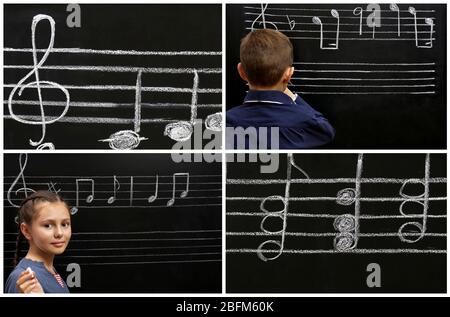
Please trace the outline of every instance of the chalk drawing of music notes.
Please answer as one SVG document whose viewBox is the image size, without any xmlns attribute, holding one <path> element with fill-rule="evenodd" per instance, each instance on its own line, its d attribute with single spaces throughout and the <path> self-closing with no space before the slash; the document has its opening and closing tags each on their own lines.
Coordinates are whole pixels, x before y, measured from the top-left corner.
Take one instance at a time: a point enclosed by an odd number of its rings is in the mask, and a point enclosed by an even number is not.
<svg viewBox="0 0 450 317">
<path fill-rule="evenodd" d="M 59 84 L 51 81 L 41 81 L 39 75 L 39 70 L 47 59 L 53 47 L 55 38 L 55 20 L 50 16 L 42 14 L 39 14 L 33 17 L 31 28 L 32 33 L 31 40 L 32 44 L 33 66 L 32 70 L 28 73 L 17 83 L 9 94 L 8 105 L 9 113 L 13 119 L 21 123 L 32 125 L 41 125 L 41 138 L 37 141 L 29 140 L 30 145 L 37 147 L 44 141 L 46 134 L 46 125 L 54 123 L 63 118 L 69 109 L 70 101 L 70 96 L 68 90 Z M 25 88 L 36 88 L 38 96 L 40 112 L 39 121 L 23 119 L 14 113 L 12 105 L 15 94 L 21 96 Z M 64 93 L 66 100 L 65 105 L 60 115 L 53 119 L 47 120 L 45 113 L 41 89 L 41 88 L 56 88 Z M 49 22 L 51 31 L 49 44 L 42 57 L 38 62 L 36 42 L 36 28 L 39 22 L 45 20 Z M 50 142 L 39 148 L 40 149 L 54 149 L 54 145 Z M 26 80 L 34 74 L 36 80 L 25 84 Z"/>
<path fill-rule="evenodd" d="M 401 28 L 400 19 L 400 10 L 398 6 L 399 5 L 394 4 L 390 4 L 389 8 L 390 8 L 391 11 L 396 12 L 397 12 L 397 34 L 399 38 L 401 34 L 400 26 Z"/>
<path fill-rule="evenodd" d="M 140 70 L 137 75 L 135 93 L 135 107 L 134 126 L 134 130 L 122 130 L 117 132 L 113 134 L 107 139 L 98 140 L 101 142 L 109 142 L 110 149 L 121 150 L 126 150 L 133 149 L 138 147 L 141 141 L 149 139 L 141 136 L 140 138 L 139 131 L 140 133 L 141 115 L 141 106 L 142 75 L 142 71 Z"/>
<path fill-rule="evenodd" d="M 173 140 L 179 142 L 183 142 L 189 140 L 193 132 L 195 121 L 197 117 L 197 104 L 198 96 L 199 78 L 197 70 L 195 70 L 194 75 L 192 92 L 191 105 L 191 112 L 190 121 L 180 121 L 166 125 L 164 132 L 164 134 Z"/>
<path fill-rule="evenodd" d="M 151 203 L 155 201 L 157 199 L 158 195 L 158 189 L 159 177 L 157 173 L 156 177 L 155 186 L 155 190 L 154 194 L 148 197 L 148 202 Z"/>
<path fill-rule="evenodd" d="M 294 167 L 302 173 L 305 178 L 309 178 L 305 171 L 296 164 L 292 153 L 288 153 L 288 160 L 286 176 L 285 194 L 284 197 L 277 195 L 267 197 L 262 200 L 260 206 L 260 210 L 266 214 L 261 221 L 260 226 L 261 232 L 272 235 L 279 235 L 281 236 L 279 240 L 270 239 L 265 241 L 259 245 L 256 251 L 258 258 L 265 262 L 277 259 L 283 252 L 285 243 L 285 239 L 287 223 L 287 217 L 289 210 L 290 187 L 292 179 L 292 167 Z M 273 230 L 266 228 L 266 221 L 275 219 L 280 219 L 282 223 L 280 230 Z M 268 210 L 265 205 L 269 201 L 278 201 L 282 203 L 282 207 L 278 210 Z M 270 251 L 276 254 L 265 255 Z M 275 250 L 269 246 L 275 245 Z M 269 247 L 269 250 L 265 249 Z"/>
<path fill-rule="evenodd" d="M 112 196 L 108 198 L 107 203 L 110 204 L 114 203 L 117 197 L 117 190 L 120 189 L 120 185 L 119 181 L 118 181 L 116 176 L 114 174 L 113 179 L 113 194 Z"/>
<path fill-rule="evenodd" d="M 85 201 L 86 203 L 90 204 L 94 201 L 95 195 L 95 182 L 93 179 L 89 178 L 90 179 L 76 179 L 76 199 L 75 206 L 71 208 L 71 213 L 72 215 L 78 212 L 80 205 L 80 183 L 81 183 L 85 182 L 90 184 L 90 194 L 86 196 Z"/>
<path fill-rule="evenodd" d="M 362 7 L 356 7 L 353 11 L 353 15 L 360 16 L 359 25 L 359 35 L 362 35 L 362 25 L 363 15 L 363 11 Z"/>
<path fill-rule="evenodd" d="M 336 200 L 337 204 L 344 205 L 349 205 L 354 204 L 354 215 L 348 214 L 344 214 L 336 217 L 333 225 L 335 230 L 339 232 L 334 239 L 334 248 L 338 251 L 347 251 L 356 248 L 359 236 L 360 201 L 361 195 L 361 179 L 363 167 L 363 154 L 358 154 L 355 184 L 355 188 L 346 188 L 338 192 Z"/>
<path fill-rule="evenodd" d="M 412 205 L 417 204 L 422 207 L 423 212 L 420 216 L 422 219 L 422 223 L 416 222 L 407 222 L 401 225 L 398 231 L 398 235 L 401 241 L 407 243 L 415 243 L 423 238 L 427 230 L 428 211 L 429 201 L 430 164 L 430 155 L 426 153 L 425 162 L 425 176 L 423 180 L 419 180 L 407 179 L 402 185 L 399 192 L 400 196 L 405 199 L 400 205 L 399 210 L 400 214 L 406 217 L 410 216 L 404 209 L 406 205 Z M 423 193 L 416 195 L 410 195 L 406 193 L 406 187 L 411 184 L 423 184 L 424 189 Z"/>
<path fill-rule="evenodd" d="M 167 206 L 169 207 L 173 205 L 174 205 L 175 201 L 176 185 L 176 178 L 179 177 L 186 177 L 186 183 L 185 189 L 181 192 L 179 196 L 181 198 L 186 198 L 189 192 L 189 180 L 190 174 L 188 173 L 174 173 L 172 177 L 173 177 L 172 196 L 172 198 L 167 202 Z"/>
<path fill-rule="evenodd" d="M 286 16 L 290 30 L 293 30 L 295 27 L 296 23 L 294 19 L 291 20 L 287 14 Z"/>
<path fill-rule="evenodd" d="M 27 186 L 24 173 L 27 163 L 28 159 L 28 154 L 22 152 L 19 156 L 19 165 L 20 169 L 19 173 L 9 188 L 7 192 L 7 199 L 10 205 L 19 209 L 20 205 L 16 204 L 12 201 L 12 199 L 11 195 L 16 185 L 19 181 L 20 178 L 22 182 L 22 187 L 21 187 L 14 191 L 15 196 L 16 195 L 21 192 L 25 193 L 23 199 L 27 198 L 29 194 L 36 192 L 32 189 L 27 187 Z"/>
<path fill-rule="evenodd" d="M 251 31 L 253 31 L 255 30 L 254 26 L 261 17 L 261 21 L 259 21 L 259 25 L 263 24 L 262 25 L 265 30 L 267 27 L 267 25 L 271 25 L 274 29 L 278 30 L 277 26 L 273 23 L 268 21 L 266 21 L 265 12 L 268 6 L 268 4 L 261 4 L 261 12 L 252 23 L 251 27 Z"/>
<path fill-rule="evenodd" d="M 417 13 L 414 7 L 408 7 L 408 12 L 413 15 L 414 18 L 415 42 L 417 48 L 432 48 L 433 46 L 433 34 L 434 22 L 432 18 L 425 18 L 425 22 L 430 28 L 430 37 L 424 45 L 423 44 L 419 44 L 418 30 L 417 25 Z"/>
<path fill-rule="evenodd" d="M 334 9 L 333 8 L 330 12 L 332 17 L 336 18 L 337 20 L 336 33 L 335 43 L 329 43 L 328 46 L 324 46 L 323 41 L 324 36 L 323 31 L 323 25 L 321 19 L 315 15 L 312 19 L 313 23 L 320 26 L 320 48 L 323 49 L 337 50 L 338 49 L 339 41 L 339 35 L 340 19 L 338 11 Z"/>
</svg>

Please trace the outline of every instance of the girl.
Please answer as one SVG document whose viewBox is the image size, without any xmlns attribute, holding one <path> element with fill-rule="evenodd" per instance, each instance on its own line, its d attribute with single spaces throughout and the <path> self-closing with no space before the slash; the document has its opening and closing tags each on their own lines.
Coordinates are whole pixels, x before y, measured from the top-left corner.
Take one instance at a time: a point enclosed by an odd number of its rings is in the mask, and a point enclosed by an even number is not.
<svg viewBox="0 0 450 317">
<path fill-rule="evenodd" d="M 63 253 L 66 248 L 71 237 L 71 222 L 69 208 L 68 204 L 59 197 L 56 193 L 45 191 L 37 191 L 25 199 L 21 204 L 18 214 L 18 220 L 19 226 L 14 264 L 16 266 L 7 279 L 5 289 L 5 293 L 69 293 L 68 287 L 60 276 L 53 267 L 54 256 Z M 25 257 L 18 262 L 21 250 L 21 245 L 24 238 L 28 240 L 29 248 Z"/>
</svg>

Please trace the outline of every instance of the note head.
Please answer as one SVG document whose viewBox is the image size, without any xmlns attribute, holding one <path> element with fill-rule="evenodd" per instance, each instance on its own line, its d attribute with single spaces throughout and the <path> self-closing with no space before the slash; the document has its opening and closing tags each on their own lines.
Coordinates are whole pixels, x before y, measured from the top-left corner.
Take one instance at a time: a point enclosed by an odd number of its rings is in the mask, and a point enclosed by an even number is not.
<svg viewBox="0 0 450 317">
<path fill-rule="evenodd" d="M 70 214 L 73 215 L 77 213 L 78 212 L 78 208 L 76 207 L 72 207 L 70 210 Z"/>
<path fill-rule="evenodd" d="M 320 18 L 316 16 L 315 15 L 312 19 L 312 22 L 317 25 L 321 25 L 322 23 Z"/>
<path fill-rule="evenodd" d="M 182 142 L 186 141 L 190 139 L 193 132 L 193 124 L 189 122 L 185 121 L 181 121 L 177 122 L 166 125 L 164 132 L 164 135 L 169 137 L 170 138 L 175 141 Z"/>
<path fill-rule="evenodd" d="M 180 195 L 181 198 L 185 198 L 188 194 L 188 191 L 183 191 Z"/>
<path fill-rule="evenodd" d="M 166 205 L 169 207 L 173 205 L 175 201 L 174 199 L 170 199 L 167 203 Z"/>
<path fill-rule="evenodd" d="M 93 195 L 89 195 L 86 199 L 87 204 L 88 203 L 92 203 L 94 198 L 94 196 Z"/>
<path fill-rule="evenodd" d="M 110 197 L 107 201 L 108 204 L 110 204 L 114 203 L 116 199 L 114 198 L 116 197 Z"/>
<path fill-rule="evenodd" d="M 153 196 L 148 197 L 148 202 L 151 203 L 155 201 L 156 200 L 156 196 L 153 195 Z"/>
<path fill-rule="evenodd" d="M 416 11 L 414 7 L 409 7 L 408 9 L 409 13 L 414 15 L 415 13 L 416 15 Z"/>
</svg>

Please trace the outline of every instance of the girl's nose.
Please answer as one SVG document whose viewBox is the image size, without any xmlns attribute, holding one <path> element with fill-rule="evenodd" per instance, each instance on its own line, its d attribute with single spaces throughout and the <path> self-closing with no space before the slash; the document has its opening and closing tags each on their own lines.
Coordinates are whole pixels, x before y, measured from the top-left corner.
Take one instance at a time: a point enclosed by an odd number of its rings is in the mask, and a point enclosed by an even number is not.
<svg viewBox="0 0 450 317">
<path fill-rule="evenodd" d="M 56 226 L 55 228 L 55 232 L 54 233 L 55 237 L 61 237 L 63 234 L 62 228 L 60 226 Z"/>
</svg>

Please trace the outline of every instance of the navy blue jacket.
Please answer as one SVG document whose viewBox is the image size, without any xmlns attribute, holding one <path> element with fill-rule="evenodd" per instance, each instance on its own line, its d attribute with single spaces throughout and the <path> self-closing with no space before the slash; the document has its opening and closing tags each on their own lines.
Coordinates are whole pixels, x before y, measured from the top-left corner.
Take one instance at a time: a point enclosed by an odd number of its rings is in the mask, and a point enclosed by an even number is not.
<svg viewBox="0 0 450 317">
<path fill-rule="evenodd" d="M 226 123 L 227 127 L 241 127 L 246 130 L 245 135 L 245 148 L 258 149 L 273 149 L 277 148 L 277 144 L 271 141 L 271 136 L 273 132 L 270 127 L 278 127 L 279 138 L 278 143 L 278 148 L 283 149 L 300 149 L 317 147 L 325 144 L 331 141 L 334 137 L 335 132 L 333 128 L 325 117 L 310 106 L 301 98 L 298 95 L 295 102 L 286 94 L 280 91 L 272 90 L 254 90 L 248 92 L 244 100 L 244 104 L 233 108 L 226 112 Z M 227 128 L 227 148 L 238 148 L 237 134 L 236 130 Z M 262 136 L 266 136 L 260 131 L 267 132 L 268 140 L 260 140 Z M 258 146 L 253 145 L 254 143 L 252 138 L 258 139 Z"/>
</svg>

